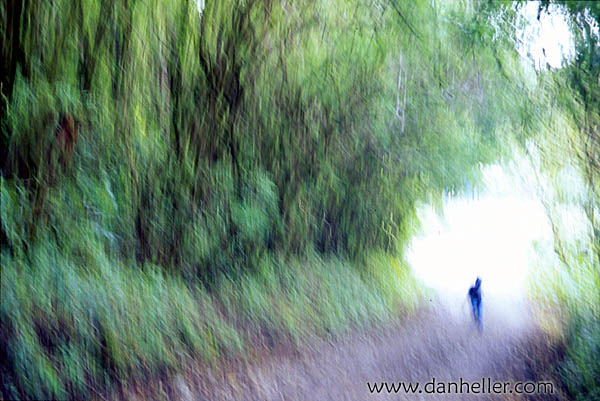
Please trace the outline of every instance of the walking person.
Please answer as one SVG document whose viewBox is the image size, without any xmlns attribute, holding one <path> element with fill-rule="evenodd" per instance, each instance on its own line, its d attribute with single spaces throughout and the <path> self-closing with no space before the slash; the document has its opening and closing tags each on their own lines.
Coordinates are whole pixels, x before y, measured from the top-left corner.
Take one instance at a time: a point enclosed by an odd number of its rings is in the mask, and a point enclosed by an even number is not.
<svg viewBox="0 0 600 401">
<path fill-rule="evenodd" d="M 472 308 L 473 317 L 475 321 L 480 332 L 482 331 L 482 305 L 481 284 L 481 280 L 478 276 L 474 285 L 469 288 L 468 295 L 470 299 Z"/>
</svg>

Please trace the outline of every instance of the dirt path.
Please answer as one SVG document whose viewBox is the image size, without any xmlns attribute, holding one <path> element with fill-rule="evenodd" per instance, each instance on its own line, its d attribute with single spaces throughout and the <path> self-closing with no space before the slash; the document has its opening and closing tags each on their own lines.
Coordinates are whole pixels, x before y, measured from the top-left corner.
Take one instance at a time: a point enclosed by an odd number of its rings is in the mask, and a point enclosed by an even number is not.
<svg viewBox="0 0 600 401">
<path fill-rule="evenodd" d="M 340 341 L 315 344 L 313 349 L 301 353 L 279 352 L 264 356 L 255 362 L 232 364 L 228 371 L 210 372 L 195 375 L 197 379 L 186 382 L 180 377 L 174 383 L 182 400 L 267 400 L 271 401 L 320 400 L 343 401 L 408 399 L 415 400 L 454 400 L 475 399 L 480 400 L 559 399 L 556 395 L 520 396 L 513 394 L 494 395 L 438 394 L 389 394 L 385 390 L 378 394 L 370 393 L 366 382 L 420 382 L 422 386 L 433 377 L 438 381 L 479 381 L 483 378 L 499 381 L 515 381 L 542 380 L 538 371 L 543 369 L 536 354 L 544 352 L 545 344 L 539 331 L 527 318 L 517 324 L 493 315 L 487 317 L 484 331 L 480 336 L 465 316 L 454 316 L 440 307 L 430 308 L 394 327 L 355 335 Z"/>
</svg>

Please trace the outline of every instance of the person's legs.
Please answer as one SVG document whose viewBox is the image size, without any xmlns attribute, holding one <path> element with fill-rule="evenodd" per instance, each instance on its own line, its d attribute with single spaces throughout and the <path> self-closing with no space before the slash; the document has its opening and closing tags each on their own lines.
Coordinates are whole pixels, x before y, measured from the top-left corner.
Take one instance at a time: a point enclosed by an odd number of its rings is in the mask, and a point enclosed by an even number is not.
<svg viewBox="0 0 600 401">
<path fill-rule="evenodd" d="M 478 299 L 476 303 L 477 303 L 476 307 L 477 311 L 477 319 L 476 319 L 478 327 L 479 330 L 482 331 L 482 323 L 483 325 L 482 318 L 482 304 L 481 299 Z"/>
<path fill-rule="evenodd" d="M 470 299 L 471 301 L 473 318 L 476 323 L 478 320 L 478 311 L 477 300 L 475 297 L 471 297 Z"/>
</svg>

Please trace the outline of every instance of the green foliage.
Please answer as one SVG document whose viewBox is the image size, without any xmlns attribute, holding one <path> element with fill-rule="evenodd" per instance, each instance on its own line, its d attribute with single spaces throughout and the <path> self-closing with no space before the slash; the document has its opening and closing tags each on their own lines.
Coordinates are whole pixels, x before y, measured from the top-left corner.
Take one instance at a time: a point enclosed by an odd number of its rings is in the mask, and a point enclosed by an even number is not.
<svg viewBox="0 0 600 401">
<path fill-rule="evenodd" d="M 447 18 L 430 5 L 336 1 L 311 5 L 248 1 L 208 2 L 200 12 L 192 1 L 116 3 L 90 0 L 71 7 L 65 2 L 12 4 L 6 8 L 5 34 L 15 42 L 4 49 L 9 65 L 2 116 L 3 177 L 26 189 L 34 213 L 26 224 L 30 238 L 51 219 L 59 239 L 79 221 L 92 221 L 105 234 L 108 245 L 125 260 L 135 257 L 139 263 L 152 262 L 209 283 L 219 274 L 252 269 L 265 252 L 297 253 L 312 249 L 357 257 L 371 250 L 396 250 L 407 239 L 402 233 L 417 200 L 448 187 L 460 187 L 478 163 L 492 160 L 511 124 L 520 122 L 508 98 L 516 88 L 505 78 L 519 73 L 508 47 L 488 51 L 491 35 L 479 13 L 459 7 L 450 8 Z M 84 196 L 78 206 L 53 200 Z M 414 24 L 434 19 L 431 24 Z"/>
<path fill-rule="evenodd" d="M 536 139 L 540 170 L 550 178 L 552 185 L 545 186 L 543 195 L 554 233 L 554 248 L 557 258 L 552 264 L 560 266 L 551 270 L 550 286 L 554 291 L 552 303 L 561 305 L 570 319 L 567 323 L 566 354 L 558 369 L 561 381 L 572 398 L 576 400 L 600 400 L 598 381 L 599 374 L 600 338 L 599 327 L 600 249 L 599 213 L 600 209 L 600 132 L 598 128 L 600 124 L 600 44 L 597 27 L 600 20 L 600 6 L 597 2 L 583 1 L 556 1 L 553 8 L 561 7 L 569 20 L 575 40 L 575 58 L 558 71 L 540 72 L 541 94 L 547 98 L 546 108 L 552 118 L 545 126 L 544 134 Z M 578 212 L 585 220 L 585 228 L 573 236 L 574 228 L 582 225 L 574 218 Z M 539 12 L 552 12 L 550 1 L 541 1 Z"/>
<path fill-rule="evenodd" d="M 597 315 L 591 314 L 585 314 L 574 317 L 571 323 L 567 340 L 567 351 L 565 359 L 559 367 L 559 374 L 569 393 L 575 401 L 584 401 L 600 400 L 600 387 L 598 384 L 598 377 L 600 377 L 600 320 Z"/>
<path fill-rule="evenodd" d="M 379 258 L 379 262 L 370 267 L 368 277 L 362 277 L 355 267 L 336 259 L 322 260 L 315 254 L 306 261 L 262 260 L 256 274 L 245 274 L 233 279 L 221 279 L 212 295 L 197 287 L 191 290 L 179 280 L 163 274 L 159 268 L 148 264 L 141 272 L 107 259 L 100 246 L 90 250 L 87 269 L 77 268 L 64 258 L 55 243 L 49 242 L 48 246 L 38 250 L 29 262 L 16 260 L 3 253 L 2 286 L 2 376 L 0 392 L 10 399 L 90 399 L 97 392 L 109 391 L 118 381 L 178 369 L 191 358 L 201 358 L 209 363 L 223 355 L 238 355 L 258 340 L 270 345 L 274 338 L 300 343 L 315 335 L 336 335 L 352 327 L 358 328 L 385 322 L 395 317 L 404 305 L 416 305 L 422 292 L 407 275 L 407 269 L 390 269 L 397 261 Z"/>
<path fill-rule="evenodd" d="M 201 356 L 209 360 L 224 351 L 235 352 L 241 346 L 237 334 L 215 311 L 211 303 L 201 296 L 198 304 L 198 291 L 192 292 L 179 280 L 164 276 L 157 267 L 147 266 L 140 272 L 107 259 L 99 244 L 89 251 L 87 268 L 75 267 L 72 260 L 64 258 L 58 246 L 47 236 L 48 246 L 38 249 L 25 260 L 16 260 L 7 254 L 3 254 L 1 315 L 2 319 L 3 363 L 2 393 L 10 398 L 59 399 L 89 399 L 94 391 L 98 391 L 117 378 L 125 378 L 173 368 L 190 356 Z"/>
</svg>

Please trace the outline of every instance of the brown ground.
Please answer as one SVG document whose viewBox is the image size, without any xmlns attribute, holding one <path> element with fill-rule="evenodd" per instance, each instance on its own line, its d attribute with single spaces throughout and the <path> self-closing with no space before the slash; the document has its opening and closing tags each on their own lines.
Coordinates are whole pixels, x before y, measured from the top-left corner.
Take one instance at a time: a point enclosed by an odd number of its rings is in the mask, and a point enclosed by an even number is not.
<svg viewBox="0 0 600 401">
<path fill-rule="evenodd" d="M 248 361 L 231 362 L 223 369 L 195 367 L 185 374 L 175 377 L 162 391 L 162 395 L 149 397 L 176 399 L 188 401 L 197 400 L 295 401 L 304 400 L 360 401 L 365 400 L 462 400 L 466 399 L 489 400 L 565 400 L 555 386 L 555 395 L 479 394 L 388 394 L 385 390 L 378 394 L 370 393 L 366 382 L 420 382 L 422 386 L 433 377 L 437 381 L 479 381 L 483 378 L 499 381 L 534 381 L 549 380 L 550 362 L 555 359 L 558 351 L 549 345 L 548 338 L 526 317 L 518 325 L 493 314 L 487 316 L 483 333 L 479 334 L 465 315 L 453 317 L 447 310 L 438 307 L 423 310 L 417 315 L 391 327 L 359 333 L 337 340 L 326 342 L 312 342 L 312 347 L 300 351 L 287 347 L 276 348 Z M 147 398 L 128 393 L 125 398 L 136 399 Z"/>
</svg>

